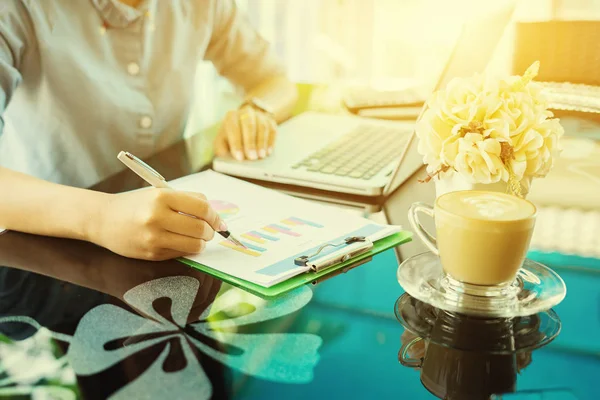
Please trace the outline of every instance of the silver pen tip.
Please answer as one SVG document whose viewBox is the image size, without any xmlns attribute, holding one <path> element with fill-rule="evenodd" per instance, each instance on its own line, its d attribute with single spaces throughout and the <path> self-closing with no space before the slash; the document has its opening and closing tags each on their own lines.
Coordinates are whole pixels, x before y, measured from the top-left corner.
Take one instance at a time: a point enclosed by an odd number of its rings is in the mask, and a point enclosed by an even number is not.
<svg viewBox="0 0 600 400">
<path fill-rule="evenodd" d="M 237 246 L 241 247 L 245 249 L 248 248 L 245 245 L 238 240 L 232 236 L 230 235 L 228 239 L 230 241 Z"/>
</svg>

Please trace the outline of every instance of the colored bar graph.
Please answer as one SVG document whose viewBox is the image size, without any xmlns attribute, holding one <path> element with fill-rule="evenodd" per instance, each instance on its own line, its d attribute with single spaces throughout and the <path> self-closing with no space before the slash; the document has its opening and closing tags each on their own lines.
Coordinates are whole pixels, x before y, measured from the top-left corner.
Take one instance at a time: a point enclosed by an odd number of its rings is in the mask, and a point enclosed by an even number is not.
<svg viewBox="0 0 600 400">
<path fill-rule="evenodd" d="M 262 238 L 271 241 L 277 241 L 280 239 L 279 238 L 265 234 L 261 232 L 256 231 L 252 231 L 252 232 L 245 233 L 255 238 Z"/>
<path fill-rule="evenodd" d="M 262 244 L 266 243 L 266 240 L 257 235 L 255 235 L 251 233 L 248 233 L 240 235 L 242 238 L 252 241 L 256 243 Z"/>
<path fill-rule="evenodd" d="M 320 224 L 312 222 L 295 217 L 291 217 L 286 220 L 288 221 L 293 222 L 299 225 L 306 225 L 311 226 L 317 228 L 323 228 L 324 226 Z"/>
<path fill-rule="evenodd" d="M 266 227 L 262 228 L 266 231 L 273 233 L 280 233 L 285 234 L 291 236 L 298 237 L 302 236 L 302 235 L 292 231 L 288 228 L 286 228 L 276 224 L 271 224 Z"/>
<path fill-rule="evenodd" d="M 245 249 L 241 247 L 234 245 L 234 244 L 227 241 L 225 241 L 218 243 L 221 245 L 228 248 L 235 250 L 244 254 L 249 255 L 254 257 L 258 257 L 262 254 L 261 253 L 257 251 L 249 249 Z"/>
</svg>

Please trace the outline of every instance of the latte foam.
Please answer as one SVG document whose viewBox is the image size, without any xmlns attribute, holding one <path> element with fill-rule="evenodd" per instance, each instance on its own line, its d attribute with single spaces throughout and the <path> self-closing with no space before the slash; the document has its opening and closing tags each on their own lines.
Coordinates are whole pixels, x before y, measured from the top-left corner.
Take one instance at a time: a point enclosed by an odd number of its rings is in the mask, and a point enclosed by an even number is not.
<svg viewBox="0 0 600 400">
<path fill-rule="evenodd" d="M 536 208 L 531 202 L 503 193 L 479 191 L 461 191 L 444 194 L 438 198 L 434 209 L 437 245 L 444 271 L 458 281 L 479 285 L 495 285 L 510 282 L 514 279 L 526 256 L 535 224 Z"/>
<path fill-rule="evenodd" d="M 514 221 L 526 219 L 532 217 L 536 212 L 535 206 L 531 203 L 525 200 L 507 194 L 491 192 L 467 191 L 460 191 L 446 194 L 440 197 L 437 202 L 438 207 L 448 212 L 458 216 L 479 220 L 500 221 Z"/>
</svg>

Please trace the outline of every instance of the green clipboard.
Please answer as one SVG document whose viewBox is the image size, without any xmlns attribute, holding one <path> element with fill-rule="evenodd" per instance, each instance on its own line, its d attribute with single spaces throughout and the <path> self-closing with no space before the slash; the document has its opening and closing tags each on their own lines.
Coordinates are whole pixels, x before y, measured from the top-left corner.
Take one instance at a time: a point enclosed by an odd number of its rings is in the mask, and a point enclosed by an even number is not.
<svg viewBox="0 0 600 400">
<path fill-rule="evenodd" d="M 196 262 L 183 258 L 178 258 L 178 261 L 215 277 L 234 286 L 238 287 L 261 297 L 274 297 L 295 289 L 305 284 L 313 282 L 324 276 L 334 273 L 342 269 L 347 266 L 368 258 L 396 246 L 403 244 L 412 240 L 412 233 L 407 231 L 401 231 L 373 243 L 372 249 L 344 262 L 319 272 L 306 272 L 267 288 L 211 268 Z"/>
</svg>

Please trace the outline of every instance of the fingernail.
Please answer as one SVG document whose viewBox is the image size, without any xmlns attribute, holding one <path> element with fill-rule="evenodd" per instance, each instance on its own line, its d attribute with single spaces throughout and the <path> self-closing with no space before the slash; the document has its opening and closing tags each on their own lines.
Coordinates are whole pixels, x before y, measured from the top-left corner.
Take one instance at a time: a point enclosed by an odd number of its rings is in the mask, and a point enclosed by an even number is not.
<svg viewBox="0 0 600 400">
<path fill-rule="evenodd" d="M 261 159 L 266 157 L 266 150 L 264 149 L 260 149 L 259 152 L 259 156 Z"/>
<path fill-rule="evenodd" d="M 234 158 L 239 161 L 243 161 L 244 159 L 243 153 L 240 151 L 234 151 L 233 154 Z"/>
<path fill-rule="evenodd" d="M 256 150 L 249 150 L 248 153 L 248 158 L 251 160 L 256 160 L 258 158 Z"/>
<path fill-rule="evenodd" d="M 219 231 L 227 231 L 228 229 L 228 228 L 225 222 L 223 221 L 221 221 L 219 227 Z"/>
</svg>

